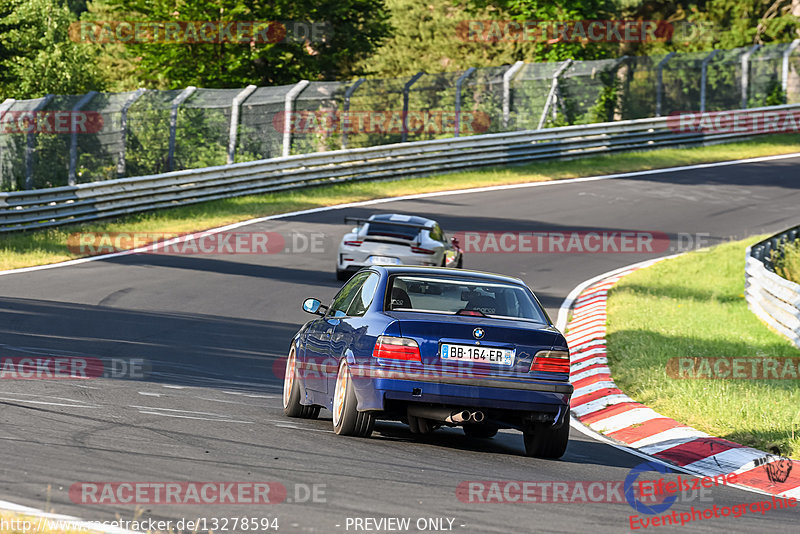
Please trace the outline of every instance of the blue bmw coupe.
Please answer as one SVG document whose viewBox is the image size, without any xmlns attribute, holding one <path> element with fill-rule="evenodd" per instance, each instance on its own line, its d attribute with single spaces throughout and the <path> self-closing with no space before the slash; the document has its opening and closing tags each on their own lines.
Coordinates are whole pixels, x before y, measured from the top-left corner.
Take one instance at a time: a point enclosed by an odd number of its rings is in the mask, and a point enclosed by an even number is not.
<svg viewBox="0 0 800 534">
<path fill-rule="evenodd" d="M 567 446 L 569 434 L 569 403 L 573 388 L 569 381 L 569 354 L 565 337 L 555 328 L 531 290 L 520 279 L 480 272 L 431 267 L 376 266 L 360 270 L 346 283 L 327 307 L 314 297 L 304 300 L 303 310 L 320 316 L 306 323 L 292 339 L 286 368 L 283 393 L 284 414 L 290 417 L 316 418 L 323 406 L 331 411 L 336 434 L 369 437 L 378 418 L 406 422 L 413 433 L 426 434 L 442 426 L 460 426 L 468 437 L 491 438 L 501 427 L 522 430 L 527 456 L 561 458 Z"/>
</svg>

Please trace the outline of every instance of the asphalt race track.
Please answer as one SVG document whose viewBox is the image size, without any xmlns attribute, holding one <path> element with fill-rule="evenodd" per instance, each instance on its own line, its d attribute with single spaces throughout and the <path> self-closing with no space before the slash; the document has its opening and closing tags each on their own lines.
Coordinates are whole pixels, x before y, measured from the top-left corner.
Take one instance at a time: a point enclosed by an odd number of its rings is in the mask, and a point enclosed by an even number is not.
<svg viewBox="0 0 800 534">
<path fill-rule="evenodd" d="M 621 482 L 643 460 L 572 430 L 570 446 L 561 461 L 524 458 L 521 433 L 504 431 L 492 440 L 469 440 L 457 429 L 444 429 L 418 441 L 400 424 L 379 423 L 370 440 L 334 436 L 329 411 L 312 421 L 283 418 L 280 399 L 284 356 L 293 333 L 310 317 L 299 308 L 305 296 L 330 300 L 339 285 L 333 274 L 336 242 L 348 229 L 342 217 L 389 211 L 418 214 L 439 220 L 446 231 L 665 231 L 676 243 L 682 234 L 701 234 L 705 244 L 776 231 L 797 224 L 800 202 L 800 158 L 618 179 L 442 196 L 321 212 L 255 224 L 238 230 L 309 234 L 324 233 L 324 252 L 259 255 L 130 255 L 59 268 L 0 276 L 0 355 L 5 356 L 73 355 L 124 359 L 141 358 L 150 363 L 146 379 L 46 380 L 2 380 L 0 388 L 0 499 L 92 520 L 148 518 L 278 517 L 281 532 L 355 532 L 351 517 L 409 517 L 415 533 L 418 518 L 451 518 L 453 532 L 628 532 L 632 508 L 626 503 L 474 503 L 460 501 L 455 490 L 463 481 L 484 480 Z M 288 502 L 264 506 L 242 505 L 85 505 L 70 501 L 69 487 L 81 481 L 278 481 L 288 489 Z M 495 253 L 465 255 L 465 267 L 517 275 L 532 286 L 554 319 L 564 297 L 580 282 L 611 269 L 672 252 L 665 249 L 654 253 L 541 254 Z M 683 527 L 696 532 L 779 532 L 797 529 L 798 513 L 797 509 L 694 522 Z M 716 488 L 702 500 L 675 503 L 670 511 L 758 502 L 766 497 L 732 488 Z M 315 484 L 318 502 L 302 502 Z"/>
</svg>

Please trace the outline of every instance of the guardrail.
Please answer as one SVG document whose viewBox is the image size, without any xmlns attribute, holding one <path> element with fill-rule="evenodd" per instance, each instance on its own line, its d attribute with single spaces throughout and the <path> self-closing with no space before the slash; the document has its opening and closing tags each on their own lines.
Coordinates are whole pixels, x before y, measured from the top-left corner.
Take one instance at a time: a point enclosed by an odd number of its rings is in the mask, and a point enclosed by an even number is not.
<svg viewBox="0 0 800 534">
<path fill-rule="evenodd" d="M 212 200 L 344 181 L 384 179 L 446 172 L 470 168 L 529 162 L 536 160 L 568 158 L 630 150 L 717 143 L 738 140 L 752 136 L 751 131 L 736 131 L 725 133 L 676 132 L 670 129 L 667 117 L 653 118 L 432 140 L 283 157 L 251 162 L 21 192 L 0 193 L 0 232 L 48 227 Z M 772 111 L 800 111 L 800 104 L 736 110 L 741 117 Z"/>
<path fill-rule="evenodd" d="M 800 285 L 785 279 L 775 273 L 771 258 L 772 252 L 778 250 L 784 244 L 800 238 L 800 226 L 797 226 L 753 245 L 747 249 L 745 269 L 745 295 L 749 308 L 760 318 L 770 326 L 791 340 L 796 346 L 800 347 Z"/>
</svg>

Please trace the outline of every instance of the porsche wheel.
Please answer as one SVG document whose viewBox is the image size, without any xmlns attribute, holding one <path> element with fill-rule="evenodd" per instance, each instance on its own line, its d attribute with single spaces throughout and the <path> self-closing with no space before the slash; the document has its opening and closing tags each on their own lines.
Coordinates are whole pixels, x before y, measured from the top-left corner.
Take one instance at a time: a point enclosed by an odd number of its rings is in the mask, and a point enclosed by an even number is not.
<svg viewBox="0 0 800 534">
<path fill-rule="evenodd" d="M 297 378 L 296 349 L 292 344 L 287 361 L 284 379 L 283 394 L 283 406 L 284 414 L 289 417 L 309 418 L 310 419 L 316 418 L 319 414 L 320 410 L 319 406 L 304 405 L 300 403 L 300 387 Z"/>
<path fill-rule="evenodd" d="M 340 363 L 337 375 L 333 403 L 333 424 L 335 433 L 341 435 L 363 437 L 369 437 L 373 431 L 375 420 L 374 414 L 370 412 L 358 412 L 357 407 L 357 400 L 348 363 L 343 359 Z"/>
</svg>

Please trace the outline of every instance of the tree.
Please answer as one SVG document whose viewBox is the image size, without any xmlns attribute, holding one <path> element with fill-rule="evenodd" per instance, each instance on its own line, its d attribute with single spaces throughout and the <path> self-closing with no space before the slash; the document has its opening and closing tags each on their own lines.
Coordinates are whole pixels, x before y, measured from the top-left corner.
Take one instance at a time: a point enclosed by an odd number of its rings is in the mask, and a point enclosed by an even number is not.
<svg viewBox="0 0 800 534">
<path fill-rule="evenodd" d="M 493 17 L 501 20 L 508 19 L 519 21 L 533 21 L 564 22 L 606 20 L 617 20 L 618 9 L 614 0 L 575 0 L 568 2 L 553 2 L 549 0 L 468 0 L 468 4 L 478 9 L 494 9 L 497 14 Z M 571 58 L 577 60 L 617 57 L 620 45 L 613 42 L 608 43 L 592 41 L 576 42 L 552 40 L 552 42 L 538 42 L 533 56 L 525 58 L 530 61 L 559 61 Z"/>
<path fill-rule="evenodd" d="M 247 42 L 204 42 L 200 39 L 182 39 L 178 42 L 130 42 L 125 45 L 131 57 L 141 58 L 139 65 L 145 85 L 177 88 L 189 85 L 213 88 L 241 87 L 250 84 L 265 86 L 293 83 L 303 78 L 313 80 L 349 77 L 357 73 L 358 61 L 367 56 L 387 33 L 386 14 L 381 0 L 282 0 L 263 2 L 259 0 L 222 0 L 212 3 L 202 0 L 106 0 L 121 18 L 128 20 L 170 22 L 192 21 L 289 22 L 271 27 L 281 29 L 277 34 L 268 34 L 266 39 L 254 38 Z M 302 31 L 294 32 L 296 21 L 303 32 L 313 24 L 322 29 L 317 36 L 311 35 L 306 38 Z M 284 28 L 287 32 L 284 39 L 279 39 Z"/>
<path fill-rule="evenodd" d="M 66 94 L 77 94 L 104 88 L 96 64 L 96 51 L 89 45 L 74 42 L 69 39 L 69 26 L 76 19 L 66 6 L 58 0 L 0 0 L 0 73 L 0 97 L 21 99 L 39 97 L 47 93 Z"/>
</svg>

